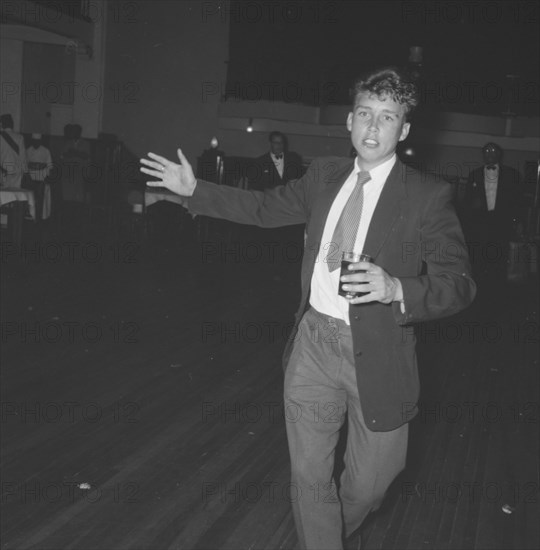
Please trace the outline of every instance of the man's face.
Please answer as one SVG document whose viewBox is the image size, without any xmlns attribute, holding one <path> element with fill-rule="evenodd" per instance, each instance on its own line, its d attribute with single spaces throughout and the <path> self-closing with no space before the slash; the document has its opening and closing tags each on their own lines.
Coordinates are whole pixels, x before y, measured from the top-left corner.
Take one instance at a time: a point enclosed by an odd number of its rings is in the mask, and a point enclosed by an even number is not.
<svg viewBox="0 0 540 550">
<path fill-rule="evenodd" d="M 279 155 L 283 153 L 284 149 L 284 141 L 282 137 L 280 136 L 273 136 L 270 142 L 271 148 L 271 152 L 275 155 Z"/>
<path fill-rule="evenodd" d="M 498 149 L 492 146 L 487 146 L 489 147 L 484 147 L 483 152 L 484 164 L 495 164 L 499 163 L 500 159 L 500 153 Z"/>
<path fill-rule="evenodd" d="M 405 122 L 405 107 L 394 101 L 391 97 L 387 96 L 382 99 L 368 92 L 362 92 L 357 95 L 353 112 L 349 113 L 347 120 L 347 128 L 351 133 L 351 141 L 358 155 L 359 166 L 365 170 L 370 170 L 388 160 L 394 153 L 398 142 L 404 140 L 409 133 L 410 123 Z"/>
</svg>

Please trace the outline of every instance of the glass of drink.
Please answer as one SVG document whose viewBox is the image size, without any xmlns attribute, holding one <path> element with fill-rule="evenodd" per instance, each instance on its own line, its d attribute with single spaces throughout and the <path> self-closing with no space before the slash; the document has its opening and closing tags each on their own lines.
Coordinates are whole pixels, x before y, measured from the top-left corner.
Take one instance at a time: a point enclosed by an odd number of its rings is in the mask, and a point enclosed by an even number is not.
<svg viewBox="0 0 540 550">
<path fill-rule="evenodd" d="M 346 290 L 343 289 L 343 284 L 366 284 L 364 283 L 345 283 L 340 280 L 342 276 L 359 272 L 366 272 L 366 270 L 349 270 L 348 266 L 353 263 L 364 262 L 371 262 L 373 261 L 372 257 L 366 254 L 361 254 L 353 252 L 343 252 L 342 255 L 340 277 L 338 294 L 343 297 L 350 299 L 362 296 L 369 293 L 360 291 Z"/>
</svg>

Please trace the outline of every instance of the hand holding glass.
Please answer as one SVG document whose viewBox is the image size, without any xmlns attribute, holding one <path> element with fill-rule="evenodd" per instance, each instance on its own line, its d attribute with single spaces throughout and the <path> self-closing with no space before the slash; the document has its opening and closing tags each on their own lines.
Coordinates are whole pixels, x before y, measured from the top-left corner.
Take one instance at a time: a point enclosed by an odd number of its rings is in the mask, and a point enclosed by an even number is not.
<svg viewBox="0 0 540 550">
<path fill-rule="evenodd" d="M 359 297 L 368 294 L 369 292 L 356 291 L 352 290 L 343 290 L 343 284 L 366 284 L 364 283 L 341 282 L 341 277 L 345 275 L 349 275 L 356 272 L 366 272 L 366 270 L 349 270 L 348 267 L 351 264 L 361 262 L 372 262 L 373 258 L 366 254 L 362 254 L 351 252 L 343 252 L 342 255 L 340 275 L 338 294 L 348 299 Z"/>
</svg>

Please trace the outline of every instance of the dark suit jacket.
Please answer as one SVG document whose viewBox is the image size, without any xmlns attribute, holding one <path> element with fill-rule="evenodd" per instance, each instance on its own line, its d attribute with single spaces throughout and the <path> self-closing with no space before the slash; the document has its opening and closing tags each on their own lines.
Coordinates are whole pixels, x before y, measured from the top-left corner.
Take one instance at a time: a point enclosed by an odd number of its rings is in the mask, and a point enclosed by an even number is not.
<svg viewBox="0 0 540 550">
<path fill-rule="evenodd" d="M 488 212 L 484 178 L 484 166 L 473 170 L 469 175 L 467 187 L 461 206 L 463 225 L 467 239 L 477 239 L 483 241 L 491 239 L 496 240 L 509 240 L 511 233 L 513 219 L 522 217 L 523 197 L 522 183 L 519 173 L 515 170 L 507 166 L 501 165 L 499 171 L 495 208 L 492 212 Z"/>
<path fill-rule="evenodd" d="M 293 152 L 284 152 L 284 164 L 283 177 L 280 177 L 270 153 L 267 153 L 256 159 L 256 168 L 254 175 L 251 179 L 250 183 L 250 189 L 263 191 L 270 188 L 285 184 L 289 181 L 299 179 L 303 174 L 302 162 L 300 156 Z"/>
<path fill-rule="evenodd" d="M 364 248 L 376 263 L 392 275 L 400 278 L 403 288 L 406 314 L 401 312 L 399 303 L 385 304 L 377 302 L 350 307 L 350 318 L 355 354 L 359 394 L 366 424 L 373 431 L 393 430 L 414 417 L 419 390 L 414 334 L 409 324 L 448 316 L 465 308 L 474 298 L 476 287 L 471 277 L 468 257 L 460 225 L 452 205 L 452 190 L 449 184 L 438 182 L 406 167 L 398 160 L 387 179 L 371 221 Z M 307 239 L 302 266 L 302 296 L 296 319 L 296 327 L 309 304 L 310 284 L 328 212 L 340 188 L 353 168 L 354 159 L 325 158 L 314 161 L 302 179 L 262 192 L 220 187 L 199 180 L 193 195 L 187 202 L 192 213 L 221 217 L 239 222 L 267 227 L 306 223 Z M 290 355 L 292 339 L 284 352 L 285 368 Z"/>
</svg>

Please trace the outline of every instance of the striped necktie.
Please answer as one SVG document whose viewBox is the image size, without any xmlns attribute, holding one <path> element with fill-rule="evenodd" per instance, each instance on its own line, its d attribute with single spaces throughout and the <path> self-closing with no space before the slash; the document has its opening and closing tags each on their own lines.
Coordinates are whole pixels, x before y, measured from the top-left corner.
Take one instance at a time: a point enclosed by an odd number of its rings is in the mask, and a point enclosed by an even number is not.
<svg viewBox="0 0 540 550">
<path fill-rule="evenodd" d="M 342 212 L 335 228 L 332 240 L 333 248 L 332 252 L 328 255 L 327 260 L 329 271 L 332 272 L 340 267 L 342 252 L 348 251 L 352 251 L 355 243 L 363 207 L 364 193 L 364 184 L 368 182 L 371 178 L 369 172 L 363 171 L 359 171 L 356 184 Z"/>
</svg>

